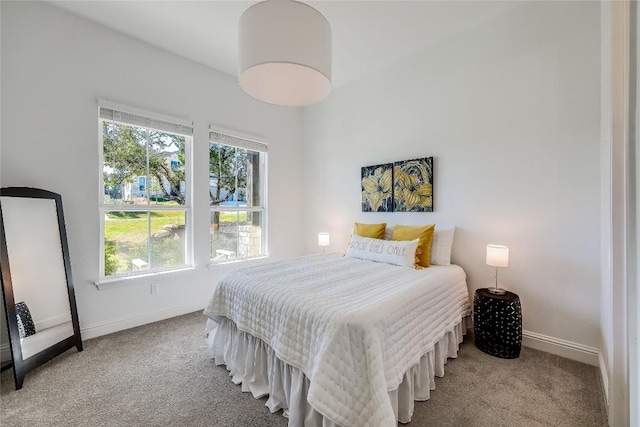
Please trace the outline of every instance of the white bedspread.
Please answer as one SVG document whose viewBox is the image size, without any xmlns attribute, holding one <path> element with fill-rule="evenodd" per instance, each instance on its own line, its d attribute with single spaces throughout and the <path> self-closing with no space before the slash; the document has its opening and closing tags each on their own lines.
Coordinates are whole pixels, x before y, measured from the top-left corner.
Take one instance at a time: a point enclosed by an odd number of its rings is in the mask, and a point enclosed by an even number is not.
<svg viewBox="0 0 640 427">
<path fill-rule="evenodd" d="M 321 414 L 342 426 L 397 426 L 388 393 L 400 384 L 403 375 L 471 310 L 464 271 L 455 265 L 417 270 L 328 254 L 304 257 L 245 268 L 230 273 L 221 279 L 205 311 L 212 319 L 222 316 L 232 319 L 239 329 L 249 333 L 269 344 L 281 360 L 302 370 L 309 379 L 308 402 Z"/>
</svg>

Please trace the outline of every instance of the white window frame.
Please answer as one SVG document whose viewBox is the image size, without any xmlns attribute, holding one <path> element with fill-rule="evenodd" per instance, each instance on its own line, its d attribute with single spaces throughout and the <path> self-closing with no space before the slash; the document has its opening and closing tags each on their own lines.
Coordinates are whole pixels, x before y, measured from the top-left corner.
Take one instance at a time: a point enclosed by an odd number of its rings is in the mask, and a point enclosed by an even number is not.
<svg viewBox="0 0 640 427">
<path fill-rule="evenodd" d="M 209 215 L 213 212 L 217 211 L 222 212 L 260 212 L 262 217 L 261 240 L 261 254 L 256 256 L 239 258 L 224 262 L 215 262 L 210 251 L 210 266 L 220 265 L 232 262 L 241 262 L 264 258 L 269 256 L 268 239 L 268 184 L 267 180 L 268 174 L 268 145 L 264 139 L 239 132 L 225 129 L 210 125 L 209 132 L 209 147 L 212 142 L 234 147 L 247 149 L 255 152 L 259 152 L 261 157 L 260 188 L 260 199 L 262 202 L 260 206 L 209 206 Z M 217 135 L 220 135 L 226 140 L 223 142 L 215 140 Z M 209 241 L 209 248 L 211 248 L 211 241 Z M 208 174 L 211 172 L 208 167 Z"/>
<path fill-rule="evenodd" d="M 100 230 L 99 275 L 100 279 L 95 284 L 101 290 L 103 285 L 107 285 L 135 278 L 162 275 L 175 272 L 182 272 L 194 269 L 193 243 L 193 210 L 192 206 L 193 194 L 192 176 L 193 166 L 192 150 L 193 142 L 193 123 L 185 120 L 104 100 L 98 100 L 98 150 L 99 154 L 98 165 L 99 184 L 98 189 L 98 205 Z M 103 132 L 103 123 L 107 120 L 115 121 L 124 124 L 155 129 L 185 137 L 185 204 L 177 206 L 153 205 L 113 205 L 104 203 L 104 187 L 103 164 L 104 159 Z M 132 271 L 113 275 L 105 276 L 104 250 L 104 218 L 107 211 L 171 211 L 185 211 L 185 264 L 158 268 L 136 272 Z M 116 114 L 110 119 L 102 117 L 101 111 L 112 110 Z M 148 179 L 145 179 L 145 191 L 149 191 Z M 119 120 L 119 116 L 125 119 Z"/>
</svg>

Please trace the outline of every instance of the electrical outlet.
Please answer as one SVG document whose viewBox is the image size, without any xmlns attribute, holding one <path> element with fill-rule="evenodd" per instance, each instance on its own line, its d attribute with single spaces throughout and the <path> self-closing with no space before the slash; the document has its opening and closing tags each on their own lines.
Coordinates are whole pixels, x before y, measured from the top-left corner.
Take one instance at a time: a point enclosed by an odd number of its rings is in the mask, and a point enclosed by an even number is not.
<svg viewBox="0 0 640 427">
<path fill-rule="evenodd" d="M 160 288 L 159 283 L 152 283 L 151 286 L 151 294 L 158 294 L 160 292 Z"/>
</svg>

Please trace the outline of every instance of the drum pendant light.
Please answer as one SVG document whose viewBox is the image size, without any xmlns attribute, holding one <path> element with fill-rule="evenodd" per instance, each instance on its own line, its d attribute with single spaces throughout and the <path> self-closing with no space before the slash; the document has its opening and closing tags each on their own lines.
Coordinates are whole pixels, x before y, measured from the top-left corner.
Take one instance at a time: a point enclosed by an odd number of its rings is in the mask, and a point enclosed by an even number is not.
<svg viewBox="0 0 640 427">
<path fill-rule="evenodd" d="M 324 16 L 307 4 L 289 0 L 268 0 L 254 4 L 242 14 L 239 24 L 239 83 L 244 92 L 253 98 L 266 103 L 283 106 L 303 106 L 316 103 L 327 97 L 331 89 L 331 28 Z"/>
</svg>

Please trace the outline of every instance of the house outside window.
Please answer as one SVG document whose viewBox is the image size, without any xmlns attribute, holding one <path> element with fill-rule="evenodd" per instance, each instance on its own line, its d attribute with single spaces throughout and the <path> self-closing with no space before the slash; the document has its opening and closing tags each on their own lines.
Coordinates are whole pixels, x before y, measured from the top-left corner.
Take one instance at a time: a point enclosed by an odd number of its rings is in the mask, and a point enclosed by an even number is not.
<svg viewBox="0 0 640 427">
<path fill-rule="evenodd" d="M 185 268 L 192 265 L 191 242 L 191 152 L 193 128 L 190 123 L 101 101 L 99 109 L 100 145 L 100 199 L 99 203 L 101 232 L 101 278 L 138 275 Z"/>
<path fill-rule="evenodd" d="M 209 155 L 209 200 L 210 210 L 211 260 L 215 263 L 249 259 L 267 255 L 266 207 L 267 203 L 266 186 L 267 144 L 211 130 L 210 134 Z"/>
</svg>

